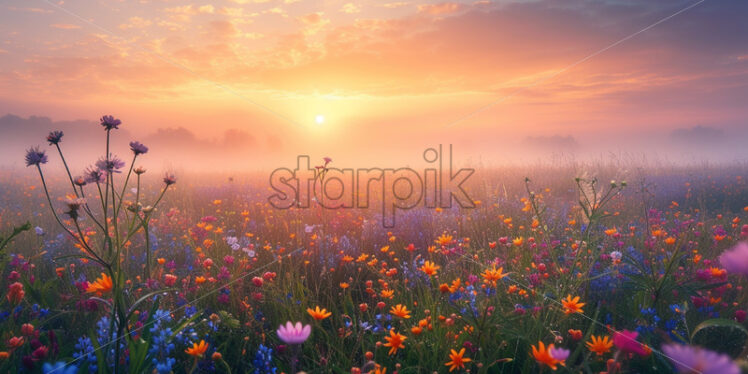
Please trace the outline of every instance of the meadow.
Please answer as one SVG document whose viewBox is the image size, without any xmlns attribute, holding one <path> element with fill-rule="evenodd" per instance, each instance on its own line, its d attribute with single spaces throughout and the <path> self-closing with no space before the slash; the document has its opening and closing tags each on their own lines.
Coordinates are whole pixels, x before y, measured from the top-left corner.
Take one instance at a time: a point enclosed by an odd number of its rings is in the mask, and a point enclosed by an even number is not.
<svg viewBox="0 0 748 374">
<path fill-rule="evenodd" d="M 297 373 L 570 372 L 597 373 L 738 373 L 745 366 L 748 257 L 748 164 L 671 164 L 607 158 L 601 161 L 540 163 L 518 167 L 477 167 L 467 187 L 477 208 L 428 209 L 422 206 L 398 212 L 396 227 L 383 228 L 379 209 L 272 208 L 267 175 L 199 173 L 170 174 L 139 168 L 138 160 L 147 156 L 148 148 L 134 141 L 126 162 L 105 153 L 95 165 L 65 165 L 70 171 L 48 169 L 47 159 L 58 158 L 74 140 L 52 132 L 45 145 L 26 154 L 27 169 L 0 172 L 0 240 L 2 268 L 0 318 L 0 372 L 112 373 Z M 131 140 L 117 138 L 118 120 L 104 117 L 101 124 L 102 147 Z"/>
</svg>

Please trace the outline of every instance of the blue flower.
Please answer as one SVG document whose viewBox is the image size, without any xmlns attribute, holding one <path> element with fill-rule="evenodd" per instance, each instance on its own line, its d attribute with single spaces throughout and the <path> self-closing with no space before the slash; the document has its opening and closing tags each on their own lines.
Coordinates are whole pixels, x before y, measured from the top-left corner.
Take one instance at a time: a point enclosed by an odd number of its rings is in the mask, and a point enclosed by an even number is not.
<svg viewBox="0 0 748 374">
<path fill-rule="evenodd" d="M 51 131 L 47 137 L 47 141 L 49 142 L 49 145 L 57 145 L 61 140 L 61 139 L 64 135 L 62 131 L 56 130 L 58 131 Z"/>
<path fill-rule="evenodd" d="M 42 367 L 42 372 L 45 374 L 51 373 L 62 374 L 76 374 L 78 369 L 75 365 L 67 365 L 64 361 L 59 361 L 53 364 L 45 363 Z"/>
<path fill-rule="evenodd" d="M 136 156 L 139 155 L 144 154 L 148 152 L 148 147 L 137 141 L 131 141 L 129 144 L 131 149 Z"/>
<path fill-rule="evenodd" d="M 118 129 L 118 127 L 121 123 L 121 120 L 117 119 L 110 115 L 105 115 L 101 117 L 100 121 L 102 126 L 108 131 L 112 129 Z"/>
<path fill-rule="evenodd" d="M 277 368 L 273 364 L 272 349 L 261 344 L 258 348 L 255 357 L 253 361 L 253 365 L 255 368 L 255 374 L 274 374 L 277 372 Z"/>
</svg>

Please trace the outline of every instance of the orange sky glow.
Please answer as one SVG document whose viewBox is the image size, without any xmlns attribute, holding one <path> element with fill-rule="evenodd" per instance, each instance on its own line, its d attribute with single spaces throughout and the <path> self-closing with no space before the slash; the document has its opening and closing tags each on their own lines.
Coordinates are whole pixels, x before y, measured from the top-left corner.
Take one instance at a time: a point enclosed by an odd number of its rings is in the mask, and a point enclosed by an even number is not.
<svg viewBox="0 0 748 374">
<path fill-rule="evenodd" d="M 490 160 L 533 157 L 536 151 L 590 152 L 667 151 L 676 157 L 700 149 L 699 157 L 731 160 L 748 158 L 745 145 L 748 137 L 748 3 L 742 1 L 705 1 L 578 64 L 573 64 L 685 8 L 696 1 L 551 1 L 431 1 L 239 0 L 203 2 L 175 0 L 41 1 L 9 0 L 0 4 L 0 116 L 11 113 L 17 126 L 40 115 L 54 121 L 96 120 L 105 113 L 121 118 L 133 137 L 168 138 L 179 128 L 196 142 L 240 149 L 236 154 L 261 166 L 288 166 L 298 153 L 359 162 L 418 160 L 423 149 L 438 144 L 451 144 L 465 157 L 484 157 Z M 201 156 L 208 165 L 227 155 L 206 151 Z"/>
</svg>

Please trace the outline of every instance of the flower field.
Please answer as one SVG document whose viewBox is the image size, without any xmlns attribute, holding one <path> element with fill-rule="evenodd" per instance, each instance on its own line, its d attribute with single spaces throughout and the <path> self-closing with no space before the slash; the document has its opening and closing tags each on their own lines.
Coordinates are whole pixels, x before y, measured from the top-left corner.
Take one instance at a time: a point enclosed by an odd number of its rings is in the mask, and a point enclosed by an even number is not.
<svg viewBox="0 0 748 374">
<path fill-rule="evenodd" d="M 432 209 L 423 207 L 398 212 L 397 226 L 384 229 L 377 209 L 273 208 L 266 200 L 270 193 L 265 175 L 211 175 L 186 172 L 181 175 L 141 168 L 138 161 L 149 156 L 147 146 L 132 141 L 128 157 L 108 155 L 110 144 L 130 142 L 116 137 L 120 121 L 106 115 L 101 122 L 102 158 L 91 166 L 62 164 L 62 169 L 50 169 L 49 159 L 60 159 L 71 140 L 52 132 L 45 145 L 26 152 L 26 170 L 2 171 L 0 190 L 0 239 L 3 299 L 0 308 L 0 372 L 105 373 L 297 373 L 493 373 L 516 372 L 632 373 L 651 372 L 740 373 L 746 353 L 748 250 L 748 165 L 638 166 L 634 162 L 568 163 L 478 170 L 467 187 L 477 208 Z"/>
</svg>

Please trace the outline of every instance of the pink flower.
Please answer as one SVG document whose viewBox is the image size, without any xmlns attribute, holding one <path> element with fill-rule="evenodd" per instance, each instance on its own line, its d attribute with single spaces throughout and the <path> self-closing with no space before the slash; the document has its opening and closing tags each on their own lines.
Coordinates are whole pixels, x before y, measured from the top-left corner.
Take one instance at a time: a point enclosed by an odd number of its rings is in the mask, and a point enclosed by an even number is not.
<svg viewBox="0 0 748 374">
<path fill-rule="evenodd" d="M 616 332 L 614 335 L 613 341 L 616 347 L 621 351 L 625 353 L 634 353 L 641 356 L 647 356 L 649 353 L 642 344 L 637 341 L 638 332 L 633 331 L 623 330 L 624 331 Z"/>
<path fill-rule="evenodd" d="M 285 326 L 281 325 L 277 331 L 279 338 L 283 341 L 288 344 L 300 344 L 307 340 L 311 332 L 311 325 L 305 325 L 303 327 L 301 322 L 297 322 L 295 325 L 288 321 Z"/>
<path fill-rule="evenodd" d="M 732 248 L 722 253 L 719 258 L 720 262 L 727 272 L 741 274 L 748 276 L 748 243 L 744 242 L 740 242 Z"/>
</svg>

